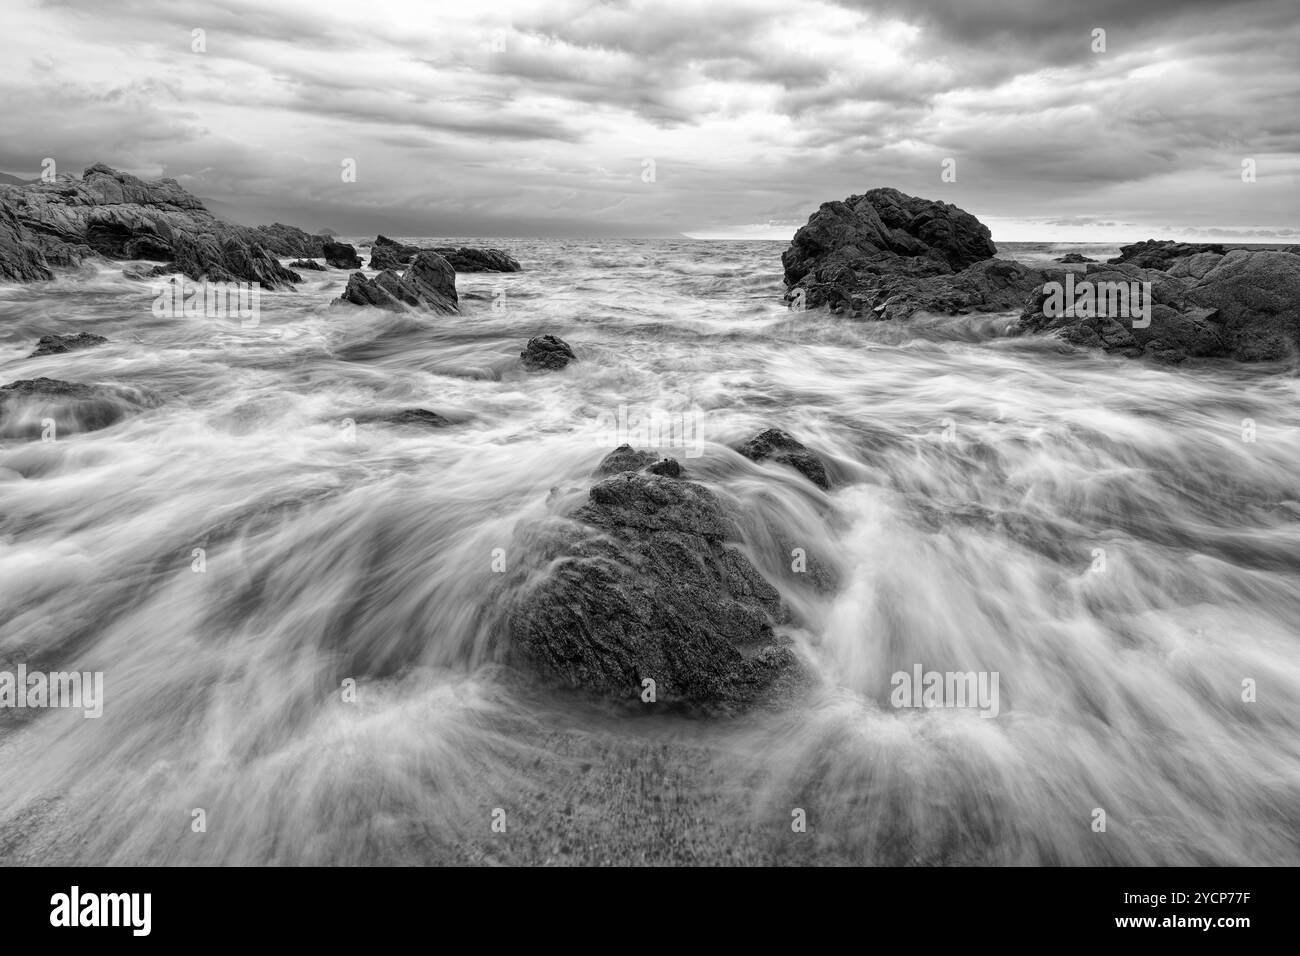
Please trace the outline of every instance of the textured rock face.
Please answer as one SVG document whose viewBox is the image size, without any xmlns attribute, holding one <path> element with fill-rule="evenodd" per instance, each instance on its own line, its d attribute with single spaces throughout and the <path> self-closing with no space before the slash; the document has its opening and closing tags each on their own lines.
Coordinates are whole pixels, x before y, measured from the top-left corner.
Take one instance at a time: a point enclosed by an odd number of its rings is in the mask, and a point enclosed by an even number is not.
<svg viewBox="0 0 1300 956">
<path fill-rule="evenodd" d="M 564 340 L 552 335 L 542 335 L 529 340 L 526 347 L 520 354 L 522 364 L 529 370 L 557 370 L 563 368 L 576 359 L 574 351 Z"/>
<path fill-rule="evenodd" d="M 327 265 L 333 268 L 344 269 L 358 269 L 362 267 L 362 260 L 357 254 L 356 249 L 349 244 L 330 241 L 325 243 L 322 253 Z"/>
<path fill-rule="evenodd" d="M 37 346 L 30 357 L 36 357 L 53 354 L 61 354 L 93 347 L 108 343 L 108 338 L 91 333 L 83 332 L 75 334 L 63 335 L 55 334 L 42 336 L 38 341 Z"/>
<path fill-rule="evenodd" d="M 1168 270 L 1175 261 L 1186 256 L 1209 253 L 1221 256 L 1225 254 L 1225 248 L 1220 244 L 1185 243 L 1168 240 L 1148 240 L 1120 247 L 1120 255 L 1108 261 L 1108 265 L 1128 264 L 1141 268 Z"/>
<path fill-rule="evenodd" d="M 882 188 L 839 202 L 825 203 L 796 234 L 782 258 L 788 300 L 796 309 L 826 307 L 875 318 L 905 318 L 919 310 L 946 312 L 991 311 L 1009 307 L 1002 303 L 1019 294 L 1011 308 L 1018 308 L 1034 283 L 1027 281 L 1020 265 L 1008 262 L 991 268 L 985 264 L 997 253 L 988 229 L 972 215 L 950 204 L 908 196 L 894 189 Z"/>
<path fill-rule="evenodd" d="M 782 258 L 787 286 L 793 286 L 811 275 L 816 282 L 821 272 L 845 267 L 857 273 L 898 272 L 925 275 L 950 273 L 997 254 L 989 230 L 972 215 L 950 204 L 908 196 L 892 188 L 879 188 L 843 201 L 824 203 L 797 232 Z"/>
<path fill-rule="evenodd" d="M 830 485 L 824 463 L 800 442 L 784 431 L 774 428 L 769 428 L 747 441 L 737 449 L 739 453 L 756 462 L 769 460 L 792 467 L 814 484 L 823 489 L 829 489 Z"/>
<path fill-rule="evenodd" d="M 1100 348 L 1133 357 L 1146 356 L 1165 362 L 1178 362 L 1189 357 L 1231 358 L 1241 361 L 1277 360 L 1295 355 L 1300 346 L 1300 258 L 1284 252 L 1234 250 L 1224 255 L 1213 250 L 1195 249 L 1169 261 L 1170 271 L 1135 266 L 1132 262 L 1089 266 L 1084 278 L 1093 284 L 1150 283 L 1150 316 L 1114 315 L 1110 309 L 1097 309 L 1094 315 L 1065 315 L 1046 308 L 1050 290 L 1040 287 L 1030 299 L 1019 322 L 1022 332 L 1053 331 L 1070 344 Z"/>
<path fill-rule="evenodd" d="M 158 398 L 147 392 L 122 386 L 92 385 L 44 378 L 12 382 L 0 387 L 0 438 L 37 439 L 42 437 L 50 420 L 59 435 L 96 430 L 108 427 L 139 411 L 159 404 Z"/>
<path fill-rule="evenodd" d="M 99 163 L 87 168 L 81 180 L 65 176 L 52 183 L 38 182 L 20 186 L 0 186 L 0 278 L 22 281 L 49 277 L 53 267 L 71 266 L 96 255 L 114 259 L 155 259 L 174 264 L 171 271 L 179 271 L 194 279 L 257 282 L 270 289 L 296 282 L 296 274 L 279 266 L 275 256 L 319 256 L 322 239 L 282 224 L 252 228 L 223 223 L 210 214 L 199 200 L 170 178 L 147 182 Z"/>
<path fill-rule="evenodd" d="M 449 263 L 436 253 L 426 251 L 417 254 L 404 274 L 400 277 L 391 271 L 383 271 L 371 279 L 360 272 L 353 273 L 342 296 L 335 303 L 345 302 L 356 305 L 377 307 L 391 311 L 401 311 L 407 308 L 421 309 L 442 314 L 453 314 L 459 311 L 454 272 Z"/>
<path fill-rule="evenodd" d="M 433 247 L 431 251 L 436 252 L 448 261 L 456 272 L 511 272 L 522 271 L 519 263 L 505 252 L 497 249 L 480 249 L 465 247 Z M 372 245 L 370 267 L 377 270 L 390 269 L 409 263 L 417 253 L 428 250 L 421 247 L 400 243 L 380 234 Z"/>
<path fill-rule="evenodd" d="M 464 247 L 435 247 L 435 251 L 448 260 L 457 272 L 514 272 L 521 271 L 521 265 L 512 257 L 499 249 L 480 249 Z"/>
<path fill-rule="evenodd" d="M 773 625 L 786 619 L 778 594 L 739 551 L 725 545 L 737 533 L 717 497 L 707 487 L 662 474 L 622 471 L 600 480 L 563 530 L 554 534 L 535 556 L 508 615 L 511 657 L 567 684 L 616 700 L 639 701 L 648 680 L 654 681 L 657 703 L 710 706 L 748 704 L 797 679 L 799 669 L 793 651 L 776 637 Z"/>
</svg>

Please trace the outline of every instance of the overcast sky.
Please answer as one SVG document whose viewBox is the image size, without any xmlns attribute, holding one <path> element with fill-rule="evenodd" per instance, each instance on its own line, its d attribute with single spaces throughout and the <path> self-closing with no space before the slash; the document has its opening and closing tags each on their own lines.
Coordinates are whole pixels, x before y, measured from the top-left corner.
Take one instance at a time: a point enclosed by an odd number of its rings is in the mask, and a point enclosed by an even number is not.
<svg viewBox="0 0 1300 956">
<path fill-rule="evenodd" d="M 632 0 L 547 0 L 190 2 L 186 0 L 6 0 L 0 39 L 0 170 L 32 179 L 49 156 L 67 173 L 99 160 L 144 176 L 172 175 L 221 214 L 247 222 L 282 221 L 354 235 L 572 236 L 694 234 L 787 238 L 821 202 L 882 185 L 955 203 L 982 218 L 997 239 L 1124 240 L 1152 237 L 1300 240 L 1300 4 L 1295 0 L 1093 0 L 885 0 Z M 346 158 L 356 162 L 356 182 L 341 181 Z M 946 159 L 955 161 L 955 183 L 941 180 Z M 1244 160 L 1253 160 L 1256 182 L 1242 182 Z M 1095 52 L 1095 30 L 1104 30 L 1105 52 Z M 207 52 L 194 52 L 199 29 Z"/>
</svg>

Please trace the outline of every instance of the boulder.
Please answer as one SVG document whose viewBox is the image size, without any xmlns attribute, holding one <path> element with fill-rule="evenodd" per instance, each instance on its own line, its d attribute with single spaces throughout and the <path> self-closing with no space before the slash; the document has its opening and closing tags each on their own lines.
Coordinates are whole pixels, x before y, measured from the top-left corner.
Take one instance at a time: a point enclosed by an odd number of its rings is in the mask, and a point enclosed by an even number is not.
<svg viewBox="0 0 1300 956">
<path fill-rule="evenodd" d="M 1076 252 L 1070 252 L 1063 256 L 1055 259 L 1056 262 L 1066 264 L 1075 264 L 1094 263 L 1099 261 Z"/>
<path fill-rule="evenodd" d="M 799 680 L 799 664 L 788 643 L 777 637 L 774 627 L 788 618 L 777 592 L 740 552 L 726 543 L 739 534 L 719 499 L 706 486 L 658 474 L 619 471 L 591 487 L 587 500 L 523 562 L 507 617 L 510 659 L 547 675 L 572 688 L 631 703 L 640 703 L 648 679 L 654 682 L 656 704 L 709 709 L 752 704 Z"/>
<path fill-rule="evenodd" d="M 313 259 L 299 259 L 290 263 L 290 268 L 307 271 L 326 271 L 326 267 L 317 262 Z"/>
<path fill-rule="evenodd" d="M 1215 312 L 1228 355 L 1242 361 L 1267 361 L 1293 356 L 1300 347 L 1300 258 L 1287 252 L 1234 250 L 1228 253 L 1187 292 L 1188 304 Z"/>
<path fill-rule="evenodd" d="M 918 276 L 948 275 L 997 254 L 989 230 L 972 215 L 950 204 L 908 196 L 892 188 L 878 188 L 845 200 L 825 203 L 796 234 L 782 257 L 786 287 L 802 287 L 810 298 L 825 299 L 818 291 L 824 283 L 851 290 L 872 282 L 872 275 L 903 273 Z"/>
<path fill-rule="evenodd" d="M 598 465 L 593 473 L 593 477 L 605 477 L 609 475 L 630 471 L 639 471 L 656 461 L 657 456 L 652 452 L 633 449 L 629 444 L 623 444 L 608 454 Z"/>
<path fill-rule="evenodd" d="M 828 491 L 830 484 L 824 463 L 795 438 L 782 430 L 769 427 L 735 449 L 743 456 L 755 462 L 771 461 L 789 466 L 797 471 L 818 487 Z"/>
<path fill-rule="evenodd" d="M 61 354 L 93 347 L 107 343 L 108 339 L 102 336 L 86 332 L 68 335 L 52 334 L 43 336 L 39 339 L 35 350 L 30 357 L 36 357 L 53 354 Z"/>
<path fill-rule="evenodd" d="M 391 311 L 402 311 L 407 308 L 427 310 L 441 314 L 452 314 L 459 311 L 454 269 L 436 253 L 425 251 L 418 254 L 402 276 L 388 270 L 370 278 L 359 272 L 353 273 L 343 294 L 334 304 L 343 303 L 381 308 Z"/>
<path fill-rule="evenodd" d="M 324 244 L 322 255 L 327 265 L 333 268 L 344 269 L 358 269 L 362 267 L 362 260 L 357 254 L 356 249 L 350 244 L 329 241 Z"/>
<path fill-rule="evenodd" d="M 159 404 L 158 398 L 147 391 L 118 386 L 94 385 L 43 378 L 17 381 L 0 387 L 0 438 L 38 439 L 45 435 L 48 420 L 52 420 L 55 428 L 54 437 L 106 428 L 139 411 Z"/>
<path fill-rule="evenodd" d="M 556 336 L 547 334 L 530 339 L 520 355 L 524 367 L 530 370 L 560 370 L 577 358 L 569 344 Z"/>
</svg>

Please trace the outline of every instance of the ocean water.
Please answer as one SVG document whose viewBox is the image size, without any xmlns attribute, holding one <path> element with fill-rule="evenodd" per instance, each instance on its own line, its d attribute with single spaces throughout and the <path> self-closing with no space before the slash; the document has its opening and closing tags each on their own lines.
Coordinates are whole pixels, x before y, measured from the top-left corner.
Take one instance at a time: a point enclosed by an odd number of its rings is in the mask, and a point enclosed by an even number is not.
<svg viewBox="0 0 1300 956">
<path fill-rule="evenodd" d="M 889 864 L 1300 864 L 1300 393 L 1289 370 L 1223 363 L 1173 370 L 1097 354 L 1065 354 L 1052 340 L 1009 337 L 1013 313 L 876 324 L 784 308 L 778 242 L 472 240 L 516 255 L 523 273 L 458 275 L 461 316 L 421 317 L 330 307 L 348 273 L 310 273 L 296 290 L 263 294 L 256 327 L 228 318 L 156 318 L 151 287 L 105 265 L 39 285 L 0 287 L 0 383 L 43 376 L 151 389 L 162 403 L 109 429 L 47 441 L 0 440 L 0 667 L 103 672 L 103 717 L 72 710 L 0 711 L 0 862 L 204 864 L 806 862 Z M 794 615 L 786 632 L 815 679 L 806 696 L 779 707 L 712 719 L 626 713 L 541 684 L 501 664 L 508 567 L 542 525 L 580 501 L 620 419 L 665 424 L 664 447 L 741 516 L 741 548 L 783 594 Z M 893 707 L 892 675 L 915 668 L 998 674 L 999 710 Z M 728 447 L 771 425 L 791 431 L 827 460 L 836 488 L 825 494 L 788 469 L 745 461 Z M 517 355 L 529 337 L 548 332 L 570 341 L 581 360 L 558 374 L 525 374 Z M 454 422 L 441 430 L 347 423 L 376 407 L 427 407 Z M 108 336 L 110 345 L 69 355 L 27 358 L 40 334 L 86 330 Z M 1104 259 L 1113 248 L 1007 244 L 1002 254 L 1040 263 L 1071 249 Z M 791 573 L 793 546 L 824 574 Z M 691 442 L 676 440 L 671 424 L 690 422 Z"/>
</svg>

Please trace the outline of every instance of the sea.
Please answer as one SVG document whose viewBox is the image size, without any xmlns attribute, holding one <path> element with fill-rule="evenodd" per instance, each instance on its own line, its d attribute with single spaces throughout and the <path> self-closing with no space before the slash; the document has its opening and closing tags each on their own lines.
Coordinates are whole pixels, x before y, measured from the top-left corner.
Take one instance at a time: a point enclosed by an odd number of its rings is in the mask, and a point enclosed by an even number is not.
<svg viewBox="0 0 1300 956">
<path fill-rule="evenodd" d="M 156 286 L 105 262 L 38 284 L 0 286 L 0 383 L 43 377 L 148 389 L 158 404 L 105 430 L 40 439 L 0 438 L 0 668 L 102 674 L 102 714 L 71 708 L 0 708 L 0 864 L 491 864 L 1298 865 L 1300 860 L 1300 386 L 1288 367 L 1207 362 L 1172 369 L 1015 334 L 1015 312 L 875 322 L 785 307 L 778 241 L 404 238 L 409 242 L 500 247 L 520 260 L 522 272 L 458 274 L 461 314 L 443 317 L 331 306 L 349 273 L 310 271 L 293 291 L 262 291 L 258 318 L 156 315 Z M 512 562 L 586 495 L 595 465 L 618 443 L 655 444 L 738 515 L 738 547 L 781 592 L 792 614 L 782 629 L 813 679 L 787 702 L 713 717 L 610 705 L 509 666 L 504 641 Z M 898 674 L 996 674 L 997 709 L 898 702 Z M 768 426 L 784 429 L 822 456 L 836 481 L 826 493 L 781 464 L 748 462 L 731 449 Z M 560 372 L 527 373 L 518 353 L 542 333 L 570 342 L 579 359 Z M 1000 255 L 1042 265 L 1069 250 L 1104 260 L 1115 246 L 1008 243 Z M 364 422 L 364 410 L 417 406 L 450 420 L 440 429 Z M 106 346 L 29 358 L 40 335 L 83 331 L 108 337 Z M 827 571 L 828 587 L 791 584 L 792 548 L 790 541 Z"/>
</svg>

